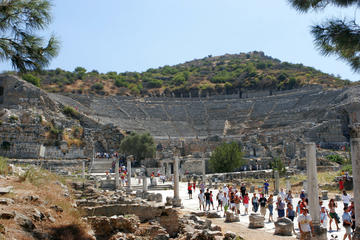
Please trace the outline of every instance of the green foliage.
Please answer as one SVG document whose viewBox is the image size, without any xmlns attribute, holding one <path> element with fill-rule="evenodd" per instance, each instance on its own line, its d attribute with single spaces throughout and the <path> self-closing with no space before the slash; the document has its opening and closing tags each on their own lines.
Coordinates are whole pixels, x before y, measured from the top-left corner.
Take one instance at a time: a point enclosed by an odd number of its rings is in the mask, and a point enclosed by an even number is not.
<svg viewBox="0 0 360 240">
<path fill-rule="evenodd" d="M 83 79 L 85 77 L 86 73 L 86 69 L 82 67 L 76 67 L 74 70 L 74 72 L 75 76 L 79 79 Z"/>
<path fill-rule="evenodd" d="M 354 19 L 349 19 L 349 15 L 347 19 L 331 18 L 327 20 L 322 24 L 312 26 L 311 32 L 314 37 L 315 44 L 324 56 L 335 55 L 349 64 L 354 71 L 359 72 L 360 70 L 360 47 L 359 43 L 360 35 L 360 27 L 355 18 L 351 16 Z M 323 10 L 328 6 L 332 5 L 336 7 L 344 8 L 353 6 L 355 10 L 359 5 L 359 0 L 311 0 L 307 1 L 299 0 L 289 0 L 290 3 L 298 10 L 302 12 L 306 12 L 313 9 L 318 10 Z"/>
<path fill-rule="evenodd" d="M 9 115 L 9 121 L 12 123 L 16 123 L 14 122 L 18 121 L 18 117 L 15 115 L 11 115 L 10 117 Z"/>
<path fill-rule="evenodd" d="M 194 60 L 186 63 L 173 66 L 166 66 L 155 69 L 150 69 L 143 73 L 131 72 L 118 73 L 116 72 L 109 72 L 105 74 L 100 73 L 95 70 L 89 73 L 84 68 L 78 67 L 72 72 L 65 71 L 61 69 L 44 71 L 35 74 L 43 80 L 41 86 L 47 90 L 57 92 L 73 89 L 74 92 L 86 94 L 107 94 L 108 88 L 104 89 L 100 82 L 114 84 L 110 87 L 112 94 L 133 95 L 147 95 L 155 89 L 161 88 L 166 89 L 166 93 L 170 95 L 173 93 L 177 96 L 186 95 L 191 90 L 197 89 L 210 91 L 214 94 L 231 94 L 237 91 L 237 89 L 248 90 L 286 90 L 300 87 L 304 85 L 315 84 L 320 84 L 327 87 L 342 87 L 351 84 L 351 82 L 342 80 L 338 77 L 325 74 L 313 68 L 304 66 L 300 64 L 293 64 L 279 61 L 268 56 L 261 52 L 253 52 L 246 54 L 226 55 L 213 58 L 206 58 L 198 60 Z M 64 88 L 65 85 L 70 85 L 73 84 L 73 87 Z M 74 83 L 80 78 L 81 83 Z"/>
<path fill-rule="evenodd" d="M 352 172 L 352 164 L 346 164 L 348 165 L 344 165 L 341 170 L 341 171 L 346 172 L 348 172 L 351 176 Z"/>
<path fill-rule="evenodd" d="M 93 84 L 91 88 L 94 90 L 99 91 L 104 89 L 104 85 L 102 83 L 98 82 L 97 82 Z"/>
<path fill-rule="evenodd" d="M 286 173 L 286 169 L 284 164 L 279 157 L 275 157 L 277 158 L 274 158 L 272 162 L 270 163 L 271 167 L 273 170 L 274 171 L 276 170 L 280 173 L 278 174 L 282 174 Z"/>
<path fill-rule="evenodd" d="M 238 143 L 233 142 L 231 143 L 223 143 L 214 150 L 210 159 L 210 167 L 213 171 L 218 172 L 230 172 L 235 171 L 245 164 L 246 164 L 245 160 L 243 158 L 243 154 L 240 147 Z"/>
<path fill-rule="evenodd" d="M 80 118 L 80 113 L 74 109 L 75 108 L 69 106 L 65 106 L 63 109 L 63 113 L 68 116 L 73 118 L 78 119 Z"/>
<path fill-rule="evenodd" d="M 0 156 L 0 174 L 3 175 L 7 175 L 9 170 L 8 167 L 7 159 L 3 157 Z"/>
<path fill-rule="evenodd" d="M 153 157 L 155 153 L 155 145 L 154 138 L 148 133 L 139 134 L 137 133 L 131 133 L 131 134 L 125 137 L 121 142 L 120 147 L 120 151 L 126 154 L 127 155 L 133 155 L 137 161 L 139 161 L 149 157 Z"/>
<path fill-rule="evenodd" d="M 43 39 L 34 33 L 38 30 L 44 30 L 51 22 L 50 10 L 51 6 L 49 0 L 39 0 L 35 1 L 23 0 L 12 0 L 10 1 L 1 1 L 0 10 L 0 60 L 9 60 L 12 64 L 13 68 L 21 72 L 25 72 L 29 70 L 39 70 L 48 65 L 51 59 L 57 55 L 59 46 L 58 42 L 53 35 L 46 43 Z"/>
<path fill-rule="evenodd" d="M 25 73 L 27 74 L 23 74 L 22 77 L 24 80 L 28 82 L 33 84 L 34 85 L 38 87 L 40 87 L 40 85 L 41 79 L 39 77 L 35 76 L 34 75 L 30 73 Z"/>
<path fill-rule="evenodd" d="M 330 161 L 337 163 L 341 165 L 344 164 L 345 161 L 343 157 L 339 155 L 335 154 L 331 155 L 326 156 L 326 160 L 327 159 Z"/>
</svg>

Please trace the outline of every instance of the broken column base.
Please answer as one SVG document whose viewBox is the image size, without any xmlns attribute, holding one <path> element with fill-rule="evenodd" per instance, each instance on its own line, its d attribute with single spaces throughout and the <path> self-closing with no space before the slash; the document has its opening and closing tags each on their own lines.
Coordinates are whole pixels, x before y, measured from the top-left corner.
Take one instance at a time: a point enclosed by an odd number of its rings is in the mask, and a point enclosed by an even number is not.
<svg viewBox="0 0 360 240">
<path fill-rule="evenodd" d="M 353 240 L 360 240 L 360 227 L 356 227 L 352 237 Z"/>
<path fill-rule="evenodd" d="M 182 205 L 181 199 L 177 198 L 173 198 L 172 201 L 172 206 L 175 207 L 181 207 Z"/>
<path fill-rule="evenodd" d="M 320 226 L 314 226 L 314 236 L 313 234 L 312 239 L 317 240 L 327 240 L 327 229 Z"/>
</svg>

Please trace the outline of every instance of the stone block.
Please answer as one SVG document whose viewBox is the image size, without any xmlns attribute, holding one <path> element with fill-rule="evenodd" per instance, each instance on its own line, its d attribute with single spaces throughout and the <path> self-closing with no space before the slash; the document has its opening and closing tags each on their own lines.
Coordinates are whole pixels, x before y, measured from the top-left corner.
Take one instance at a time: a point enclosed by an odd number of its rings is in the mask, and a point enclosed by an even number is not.
<svg viewBox="0 0 360 240">
<path fill-rule="evenodd" d="M 275 224 L 275 235 L 286 236 L 292 236 L 292 233 L 294 225 L 292 221 L 290 219 L 286 218 L 281 218 L 273 224 Z"/>
<path fill-rule="evenodd" d="M 240 216 L 230 211 L 227 211 L 225 214 L 225 222 L 238 222 L 240 221 L 239 217 Z"/>
<path fill-rule="evenodd" d="M 328 191 L 325 190 L 321 192 L 322 194 L 322 200 L 328 200 L 329 199 L 328 196 Z"/>
<path fill-rule="evenodd" d="M 262 228 L 264 227 L 264 223 L 265 219 L 262 215 L 255 213 L 251 213 L 249 217 L 249 228 Z"/>
</svg>

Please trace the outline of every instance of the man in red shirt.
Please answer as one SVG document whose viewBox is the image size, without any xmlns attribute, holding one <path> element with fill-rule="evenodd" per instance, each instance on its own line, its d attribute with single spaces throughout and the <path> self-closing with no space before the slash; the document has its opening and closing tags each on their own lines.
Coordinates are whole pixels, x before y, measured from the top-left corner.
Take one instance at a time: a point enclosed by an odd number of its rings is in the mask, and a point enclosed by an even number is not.
<svg viewBox="0 0 360 240">
<path fill-rule="evenodd" d="M 342 191 L 343 191 L 344 187 L 344 181 L 345 180 L 341 179 L 339 181 L 339 190 Z"/>
</svg>

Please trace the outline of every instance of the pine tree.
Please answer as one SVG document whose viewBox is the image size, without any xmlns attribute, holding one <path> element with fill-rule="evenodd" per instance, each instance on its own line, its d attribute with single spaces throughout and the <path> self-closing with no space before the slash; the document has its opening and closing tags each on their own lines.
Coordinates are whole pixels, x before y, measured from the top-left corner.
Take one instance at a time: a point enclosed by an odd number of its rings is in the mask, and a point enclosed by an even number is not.
<svg viewBox="0 0 360 240">
<path fill-rule="evenodd" d="M 324 56 L 335 55 L 341 59 L 349 63 L 353 70 L 356 72 L 360 72 L 360 26 L 356 23 L 355 19 L 349 20 L 345 19 L 334 18 L 327 20 L 323 23 L 312 26 L 311 32 L 314 37 L 314 41 L 319 50 Z M 324 9 L 328 6 L 333 6 L 342 8 L 349 7 L 357 8 L 360 4 L 360 0 L 288 0 L 294 8 L 301 12 L 307 12 L 311 10 L 320 10 Z"/>
<path fill-rule="evenodd" d="M 51 5 L 48 0 L 0 0 L 0 59 L 3 61 L 10 61 L 14 69 L 23 72 L 30 70 L 39 70 L 48 65 L 51 59 L 57 55 L 59 46 L 57 39 L 52 35 L 47 42 L 41 37 L 36 35 L 35 32 L 39 30 L 44 30 L 49 24 L 51 20 L 50 11 Z"/>
</svg>

